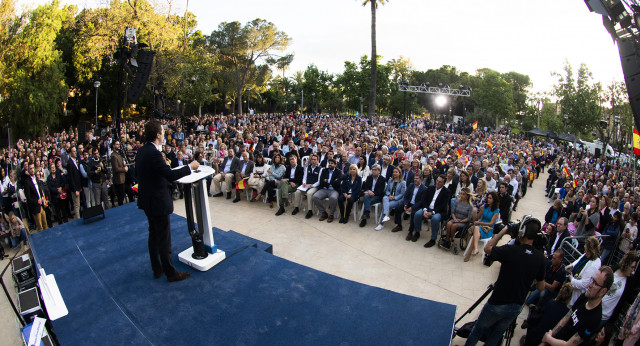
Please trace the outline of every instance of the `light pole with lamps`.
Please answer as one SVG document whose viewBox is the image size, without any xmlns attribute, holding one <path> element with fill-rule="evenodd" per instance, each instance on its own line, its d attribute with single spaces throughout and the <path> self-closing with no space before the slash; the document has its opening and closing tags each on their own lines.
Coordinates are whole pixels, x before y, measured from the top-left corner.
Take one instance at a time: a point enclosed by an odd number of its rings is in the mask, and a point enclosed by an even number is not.
<svg viewBox="0 0 640 346">
<path fill-rule="evenodd" d="M 250 113 L 250 92 L 252 88 L 250 86 L 248 87 L 247 88 L 247 113 L 251 114 Z"/>
<path fill-rule="evenodd" d="M 315 108 L 315 97 L 316 93 L 314 92 L 312 92 L 312 112 L 315 114 L 316 113 Z"/>
<path fill-rule="evenodd" d="M 181 101 L 179 98 L 177 101 L 177 111 L 179 117 L 180 115 L 180 107 Z"/>
<path fill-rule="evenodd" d="M 95 125 L 96 131 L 97 133 L 98 123 L 98 91 L 101 84 L 101 82 L 99 81 L 94 81 L 93 85 L 94 85 L 96 91 L 95 94 L 95 118 L 96 116 Z"/>
<path fill-rule="evenodd" d="M 285 103 L 285 115 L 288 111 L 288 101 L 283 102 Z"/>
<path fill-rule="evenodd" d="M 363 105 L 364 97 L 362 96 L 359 97 L 360 103 L 360 115 L 362 115 L 363 111 Z"/>
<path fill-rule="evenodd" d="M 564 114 L 564 132 L 567 133 L 567 120 L 569 116 L 567 115 L 569 114 Z"/>
<path fill-rule="evenodd" d="M 292 111 L 295 115 L 296 111 L 296 106 L 297 102 L 295 99 L 293 102 L 293 109 Z"/>
</svg>

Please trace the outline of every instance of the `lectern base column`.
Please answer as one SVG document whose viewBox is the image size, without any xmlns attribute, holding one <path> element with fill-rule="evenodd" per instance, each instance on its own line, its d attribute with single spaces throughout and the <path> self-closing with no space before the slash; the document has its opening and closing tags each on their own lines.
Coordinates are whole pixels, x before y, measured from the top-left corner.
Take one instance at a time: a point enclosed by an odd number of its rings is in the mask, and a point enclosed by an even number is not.
<svg viewBox="0 0 640 346">
<path fill-rule="evenodd" d="M 184 263 L 193 268 L 200 271 L 206 271 L 210 269 L 219 263 L 226 258 L 226 252 L 218 249 L 216 253 L 210 254 L 204 259 L 195 259 L 192 257 L 193 253 L 193 246 L 181 252 L 178 256 L 180 261 L 180 262 Z"/>
</svg>

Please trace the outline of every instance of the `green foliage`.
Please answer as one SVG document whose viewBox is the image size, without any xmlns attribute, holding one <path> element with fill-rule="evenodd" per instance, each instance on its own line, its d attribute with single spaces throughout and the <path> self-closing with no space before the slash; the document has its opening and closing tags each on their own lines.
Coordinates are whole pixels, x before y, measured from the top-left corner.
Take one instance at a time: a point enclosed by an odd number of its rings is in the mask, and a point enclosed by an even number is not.
<svg viewBox="0 0 640 346">
<path fill-rule="evenodd" d="M 48 124 L 54 124 L 63 113 L 63 104 L 67 98 L 67 87 L 64 77 L 65 65 L 61 59 L 62 52 L 57 49 L 55 41 L 64 21 L 68 19 L 69 11 L 58 9 L 58 1 L 46 5 L 40 6 L 34 10 L 26 13 L 24 19 L 14 19 L 12 25 L 18 25 L 20 29 L 9 33 L 4 39 L 8 40 L 11 45 L 8 52 L 2 56 L 3 76 L 2 91 L 3 97 L 1 110 L 3 122 L 8 123 L 18 135 L 32 136 L 41 133 Z"/>
<path fill-rule="evenodd" d="M 242 96 L 247 77 L 256 62 L 273 58 L 275 52 L 285 50 L 290 42 L 290 38 L 283 31 L 278 31 L 276 26 L 272 23 L 262 19 L 255 19 L 242 27 L 239 22 L 221 23 L 216 31 L 212 32 L 209 43 L 220 57 L 220 62 L 233 71 L 233 80 L 235 84 L 238 113 L 242 113 Z"/>
<path fill-rule="evenodd" d="M 496 129 L 502 120 L 513 120 L 514 112 L 514 102 L 513 98 L 512 87 L 498 72 L 486 70 L 479 70 L 482 80 L 479 87 L 474 90 L 475 94 L 474 99 L 479 107 L 489 112 L 493 118 Z M 491 123 L 485 125 L 491 126 Z"/>
<path fill-rule="evenodd" d="M 568 131 L 581 135 L 587 135 L 593 131 L 598 125 L 599 121 L 602 117 L 602 110 L 600 106 L 601 100 L 600 94 L 601 88 L 601 84 L 594 81 L 591 73 L 585 64 L 581 64 L 578 70 L 577 76 L 574 75 L 573 69 L 569 63 L 565 62 L 563 74 L 553 73 L 558 79 L 558 83 L 554 87 L 554 94 L 557 98 L 561 107 L 561 114 L 568 114 L 567 125 Z"/>
</svg>

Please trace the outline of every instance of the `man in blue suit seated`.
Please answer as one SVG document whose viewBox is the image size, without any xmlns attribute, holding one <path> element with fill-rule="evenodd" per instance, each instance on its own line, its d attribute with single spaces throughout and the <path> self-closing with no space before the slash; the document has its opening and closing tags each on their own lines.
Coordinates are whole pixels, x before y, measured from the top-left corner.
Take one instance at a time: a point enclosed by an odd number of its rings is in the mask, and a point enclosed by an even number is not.
<svg viewBox="0 0 640 346">
<path fill-rule="evenodd" d="M 378 164 L 374 164 L 372 168 L 372 174 L 368 176 L 363 184 L 363 214 L 359 226 L 363 228 L 366 224 L 368 218 L 370 218 L 370 205 L 382 202 L 385 192 L 385 186 L 386 182 L 385 178 L 380 175 L 381 169 Z"/>
<path fill-rule="evenodd" d="M 427 248 L 431 247 L 435 244 L 439 231 L 440 223 L 443 217 L 446 215 L 450 201 L 450 196 L 449 189 L 444 187 L 446 178 L 445 175 L 440 175 L 436 180 L 435 186 L 430 186 L 427 190 L 420 204 L 423 209 L 417 211 L 412 220 L 415 228 L 415 233 L 411 239 L 414 243 L 419 238 L 424 217 L 431 220 L 431 240 L 423 246 Z M 409 235 L 406 239 L 409 240 Z"/>
<path fill-rule="evenodd" d="M 179 272 L 172 264 L 171 250 L 170 215 L 173 211 L 173 203 L 170 186 L 172 182 L 190 174 L 200 166 L 197 160 L 173 171 L 163 158 L 161 153 L 162 143 L 165 136 L 165 132 L 160 122 L 156 120 L 150 120 L 144 126 L 144 139 L 146 144 L 139 149 L 136 156 L 137 178 L 139 183 L 138 198 L 138 208 L 143 209 L 147 217 L 149 225 L 149 232 L 148 247 L 154 278 L 159 278 L 165 273 L 169 282 L 182 281 L 191 275 L 187 272 Z"/>
<path fill-rule="evenodd" d="M 407 213 L 413 217 L 415 211 L 422 208 L 421 204 L 424 194 L 427 189 L 422 183 L 422 174 L 418 174 L 414 176 L 414 183 L 410 183 L 407 188 L 403 198 L 403 203 L 396 208 L 394 216 L 396 227 L 392 229 L 392 232 L 398 232 L 402 230 L 402 214 Z M 410 237 L 413 233 L 414 225 L 410 221 L 409 232 Z M 409 236 L 407 240 L 412 240 Z"/>
<path fill-rule="evenodd" d="M 347 224 L 352 207 L 356 204 L 360 197 L 362 189 L 362 179 L 358 173 L 358 169 L 356 165 L 353 164 L 349 166 L 348 174 L 344 175 L 341 184 L 341 193 L 338 198 L 338 204 L 340 209 L 341 215 L 340 223 Z M 347 202 L 345 207 L 344 201 Z"/>
</svg>

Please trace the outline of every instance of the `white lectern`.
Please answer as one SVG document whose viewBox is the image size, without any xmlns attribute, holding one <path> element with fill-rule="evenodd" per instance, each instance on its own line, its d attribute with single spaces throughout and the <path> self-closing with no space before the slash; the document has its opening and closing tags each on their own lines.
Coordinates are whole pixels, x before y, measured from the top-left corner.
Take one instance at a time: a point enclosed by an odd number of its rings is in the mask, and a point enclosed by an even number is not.
<svg viewBox="0 0 640 346">
<path fill-rule="evenodd" d="M 199 169 L 191 172 L 193 173 L 180 179 L 177 182 L 184 185 L 184 192 L 185 208 L 189 233 L 192 238 L 192 242 L 193 246 L 183 251 L 179 255 L 179 260 L 189 266 L 201 271 L 206 271 L 224 260 L 226 256 L 224 251 L 218 249 L 214 242 L 212 230 L 212 221 L 210 213 L 208 195 L 206 189 L 206 179 L 211 176 L 214 172 L 213 168 L 204 165 L 200 165 Z M 194 210 L 196 215 L 197 225 L 197 230 L 194 221 Z"/>
</svg>

